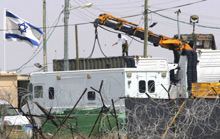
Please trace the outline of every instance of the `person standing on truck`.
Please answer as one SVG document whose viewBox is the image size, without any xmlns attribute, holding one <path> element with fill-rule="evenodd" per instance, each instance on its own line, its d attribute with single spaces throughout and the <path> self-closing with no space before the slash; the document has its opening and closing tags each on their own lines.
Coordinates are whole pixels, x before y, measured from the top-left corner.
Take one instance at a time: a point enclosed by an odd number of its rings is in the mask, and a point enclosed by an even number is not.
<svg viewBox="0 0 220 139">
<path fill-rule="evenodd" d="M 127 39 L 124 35 L 123 37 L 119 32 L 118 37 L 118 41 L 111 45 L 113 46 L 119 43 L 120 41 L 122 44 L 122 55 L 123 57 L 125 52 L 126 56 L 128 56 L 128 44 Z"/>
</svg>

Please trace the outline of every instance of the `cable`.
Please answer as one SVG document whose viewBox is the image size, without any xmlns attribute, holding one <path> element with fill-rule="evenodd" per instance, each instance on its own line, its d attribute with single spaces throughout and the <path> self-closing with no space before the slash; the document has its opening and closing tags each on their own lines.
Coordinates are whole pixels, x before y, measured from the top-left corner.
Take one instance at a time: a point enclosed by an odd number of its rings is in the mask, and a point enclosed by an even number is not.
<svg viewBox="0 0 220 139">
<path fill-rule="evenodd" d="M 201 25 L 195 24 L 195 26 L 206 28 L 213 29 L 220 29 L 220 27 L 214 27 Z M 154 14 L 156 14 L 162 17 L 175 21 L 177 21 L 177 20 L 164 15 L 157 13 L 151 12 Z M 187 24 L 188 25 L 192 25 L 190 23 L 183 21 L 178 21 L 181 23 Z"/>
<path fill-rule="evenodd" d="M 68 26 L 72 26 L 79 25 L 91 24 L 93 22 L 86 22 L 82 23 L 70 24 L 68 24 Z M 63 27 L 66 25 L 56 25 L 48 27 L 45 27 L 50 29 L 51 28 Z M 0 29 L 0 31 L 6 31 L 6 29 Z M 43 27 L 38 27 L 39 29 L 43 29 Z M 13 30 L 19 30 L 17 29 L 10 29 Z"/>
<path fill-rule="evenodd" d="M 154 12 L 148 9 L 150 12 L 148 13 L 152 13 L 160 16 L 174 21 L 178 21 L 177 20 L 167 16 Z M 220 27 L 218 27 L 208 26 L 195 24 L 195 26 L 201 27 L 204 28 L 214 29 L 218 29 L 219 31 Z M 133 15 L 122 17 L 123 18 L 127 18 L 134 17 L 142 15 L 143 14 L 135 14 L 137 15 Z M 190 23 L 183 21 L 179 21 L 179 22 L 184 24 L 191 25 Z"/>
<path fill-rule="evenodd" d="M 79 18 L 83 20 L 87 20 L 85 21 L 89 20 L 90 22 L 91 19 L 95 19 L 91 17 L 86 15 L 83 13 L 77 10 L 74 11 L 72 11 L 70 12 L 75 14 L 73 15 L 75 15 Z M 73 13 L 76 12 L 78 14 Z"/>
<path fill-rule="evenodd" d="M 101 47 L 98 36 L 98 32 L 97 34 L 97 41 L 100 49 L 102 53 L 105 57 L 107 57 L 104 53 Z"/>
<path fill-rule="evenodd" d="M 142 3 L 144 1 L 142 0 L 138 1 L 136 0 L 135 2 L 131 2 L 121 3 L 110 4 L 100 5 L 95 5 L 98 6 L 111 6 L 120 5 L 128 4 L 132 4 L 136 3 L 134 4 L 138 3 Z M 85 1 L 86 0 L 84 0 L 84 1 Z"/>
<path fill-rule="evenodd" d="M 220 20 L 220 18 L 216 17 L 211 17 L 203 15 L 200 15 L 200 18 L 205 19 L 207 19 L 205 20 L 210 22 L 204 22 L 203 20 L 202 24 L 206 24 L 207 27 L 207 25 L 216 26 L 220 26 L 220 24 L 219 23 L 215 21 L 211 21 L 210 19 L 215 20 Z M 181 19 L 186 21 L 190 19 L 188 18 L 193 14 L 191 13 L 183 12 L 185 13 L 181 13 Z M 173 10 L 168 10 L 164 12 L 170 12 L 168 13 L 174 15 L 173 12 L 174 14 Z M 188 16 L 186 17 L 184 19 L 184 16 Z M 157 8 L 158 10 L 158 7 Z"/>
<path fill-rule="evenodd" d="M 99 47 L 102 53 L 105 57 L 107 57 L 104 53 L 102 49 L 98 38 L 98 34 L 97 27 L 95 27 L 95 38 L 92 51 L 88 58 L 91 58 L 94 52 L 96 41 L 97 40 Z"/>
<path fill-rule="evenodd" d="M 169 1 L 160 3 L 153 4 L 149 6 L 157 5 L 168 4 L 169 3 L 170 5 L 170 3 L 179 1 L 181 0 L 173 0 Z"/>
<path fill-rule="evenodd" d="M 85 11 L 86 11 L 91 15 L 96 17 L 96 14 L 92 13 L 92 12 L 87 10 L 86 8 Z M 79 7 L 81 4 L 74 0 L 72 1 L 75 2 Z M 83 14 L 91 18 L 94 18 L 89 16 L 88 15 L 88 14 Z M 84 2 L 83 4 L 85 4 Z M 81 13 L 83 13 L 82 11 Z"/>
<path fill-rule="evenodd" d="M 161 9 L 154 11 L 147 12 L 150 13 L 155 13 L 161 11 L 172 9 L 177 8 L 183 7 L 191 5 L 202 2 L 207 1 L 205 0 L 201 0 L 194 2 L 181 5 L 173 7 Z M 142 14 L 135 14 L 137 15 L 125 16 L 121 18 L 128 18 L 138 16 Z M 149 9 L 148 8 L 148 10 L 149 10 Z"/>
<path fill-rule="evenodd" d="M 171 9 L 183 7 L 191 5 L 202 2 L 207 1 L 205 0 L 200 0 L 198 1 L 189 3 L 181 5 L 168 8 L 161 9 L 154 11 L 150 11 L 156 13 L 157 12 Z"/>
<path fill-rule="evenodd" d="M 132 4 L 133 6 L 129 8 L 129 7 L 124 8 L 126 7 L 119 7 L 116 5 L 120 5 L 118 4 L 112 4 L 115 5 L 117 6 L 114 8 L 110 8 L 110 9 L 114 9 L 114 12 L 110 12 L 105 10 L 101 9 L 98 7 L 96 7 L 100 5 L 98 5 L 92 4 L 94 5 L 90 8 L 92 8 L 99 11 L 110 14 L 113 14 L 114 13 L 114 15 L 119 15 L 115 13 L 121 13 L 121 10 L 120 12 L 116 12 L 117 8 L 118 9 L 122 10 L 123 8 L 127 10 L 122 12 L 125 13 L 132 12 L 133 14 L 134 11 L 140 9 L 138 7 L 141 7 L 141 5 L 137 7 L 135 7 L 134 8 L 134 4 L 131 3 L 138 3 L 138 1 L 136 2 L 128 2 L 124 4 L 120 4 L 121 5 L 123 5 L 128 4 L 126 5 Z M 89 2 L 87 0 L 83 0 L 87 3 Z M 106 6 L 109 6 L 109 4 L 106 4 Z M 121 14 L 118 16 L 123 16 Z M 144 1 L 139 1 L 142 2 Z M 104 8 L 107 9 L 109 8 Z M 132 10 L 130 9 L 133 8 Z M 111 5 L 110 7 L 112 7 Z"/>
<path fill-rule="evenodd" d="M 96 35 L 95 37 L 93 47 L 93 48 L 88 58 L 91 58 L 93 54 L 95 48 L 96 40 Z"/>
<path fill-rule="evenodd" d="M 123 7 L 115 7 L 111 8 L 113 7 L 107 8 L 104 9 L 120 9 L 121 11 L 122 8 L 127 9 L 129 8 L 129 10 L 138 8 L 143 7 L 142 5 L 140 6 L 138 6 L 134 7 L 136 6 Z"/>
</svg>

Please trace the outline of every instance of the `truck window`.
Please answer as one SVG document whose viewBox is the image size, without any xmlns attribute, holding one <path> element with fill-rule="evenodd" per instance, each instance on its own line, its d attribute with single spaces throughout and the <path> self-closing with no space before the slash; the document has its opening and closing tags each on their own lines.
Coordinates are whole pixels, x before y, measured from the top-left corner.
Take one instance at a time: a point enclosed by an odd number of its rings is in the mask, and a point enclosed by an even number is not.
<svg viewBox="0 0 220 139">
<path fill-rule="evenodd" d="M 34 86 L 34 97 L 37 98 L 43 98 L 43 87 L 41 86 Z"/>
<path fill-rule="evenodd" d="M 145 93 L 146 91 L 146 82 L 144 80 L 140 80 L 139 83 L 139 92 L 141 93 Z"/>
<path fill-rule="evenodd" d="M 48 91 L 49 95 L 49 99 L 54 99 L 54 88 L 53 87 L 49 87 L 49 93 Z"/>
<path fill-rule="evenodd" d="M 154 93 L 155 91 L 155 81 L 153 80 L 149 80 L 148 83 L 148 92 L 150 93 Z"/>
<path fill-rule="evenodd" d="M 95 92 L 93 91 L 89 91 L 87 95 L 88 100 L 95 100 Z"/>
</svg>

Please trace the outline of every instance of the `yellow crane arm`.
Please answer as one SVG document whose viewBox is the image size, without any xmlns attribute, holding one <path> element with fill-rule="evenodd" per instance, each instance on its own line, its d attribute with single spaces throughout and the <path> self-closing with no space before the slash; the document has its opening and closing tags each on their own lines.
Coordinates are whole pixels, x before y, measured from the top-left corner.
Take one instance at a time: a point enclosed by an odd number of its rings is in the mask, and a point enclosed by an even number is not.
<svg viewBox="0 0 220 139">
<path fill-rule="evenodd" d="M 140 27 L 136 24 L 120 18 L 118 18 L 108 14 L 101 14 L 95 21 L 95 23 L 106 26 L 133 36 L 135 36 L 143 40 L 144 38 L 144 29 Z M 184 49 L 192 49 L 189 45 L 189 44 L 183 42 L 177 39 L 171 38 L 161 35 L 154 34 L 153 32 L 149 31 L 148 32 L 148 41 L 152 43 L 156 46 L 160 45 L 162 47 L 171 50 L 177 51 L 181 51 Z"/>
</svg>

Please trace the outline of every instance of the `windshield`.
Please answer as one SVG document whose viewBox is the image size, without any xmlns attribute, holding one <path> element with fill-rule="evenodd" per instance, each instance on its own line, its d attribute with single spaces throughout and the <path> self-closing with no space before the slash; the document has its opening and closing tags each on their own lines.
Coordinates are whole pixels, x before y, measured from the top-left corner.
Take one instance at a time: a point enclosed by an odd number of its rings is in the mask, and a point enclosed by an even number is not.
<svg viewBox="0 0 220 139">
<path fill-rule="evenodd" d="M 10 105 L 6 104 L 2 104 L 4 105 L 0 105 L 0 118 L 3 116 L 12 116 L 19 115 L 17 111 Z"/>
</svg>

